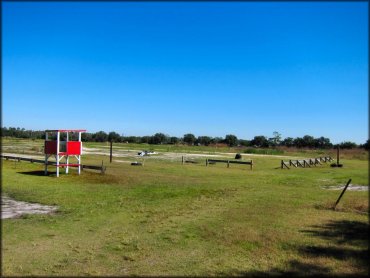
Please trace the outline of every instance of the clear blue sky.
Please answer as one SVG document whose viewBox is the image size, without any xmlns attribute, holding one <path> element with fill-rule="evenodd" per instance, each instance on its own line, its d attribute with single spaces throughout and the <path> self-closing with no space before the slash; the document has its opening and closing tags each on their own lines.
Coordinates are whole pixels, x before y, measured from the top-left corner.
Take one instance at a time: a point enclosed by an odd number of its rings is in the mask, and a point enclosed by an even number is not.
<svg viewBox="0 0 370 278">
<path fill-rule="evenodd" d="M 81 3 L 61 2 L 2 2 L 2 126 L 40 130 L 47 129 L 84 128 L 90 132 L 113 131 L 126 135 L 151 135 L 159 131 L 176 137 L 190 132 L 198 136 L 207 135 L 212 137 L 233 134 L 242 139 L 251 139 L 257 135 L 271 136 L 274 131 L 280 132 L 283 138 L 308 135 L 329 137 L 334 144 L 344 141 L 364 143 L 368 138 L 368 2 L 235 2 L 231 3 L 223 2 L 144 2 L 138 3 L 120 2 L 116 3 L 90 2 Z"/>
</svg>

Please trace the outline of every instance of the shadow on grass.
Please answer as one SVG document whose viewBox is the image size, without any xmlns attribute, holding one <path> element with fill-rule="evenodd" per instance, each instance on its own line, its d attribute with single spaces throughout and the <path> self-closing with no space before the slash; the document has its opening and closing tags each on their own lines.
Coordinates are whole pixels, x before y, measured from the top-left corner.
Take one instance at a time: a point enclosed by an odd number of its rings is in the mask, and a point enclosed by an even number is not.
<svg viewBox="0 0 370 278">
<path fill-rule="evenodd" d="M 38 176 L 45 176 L 45 172 L 43 171 L 38 170 L 34 171 L 30 171 L 22 172 L 17 172 L 17 173 L 25 175 Z M 51 172 L 49 171 L 47 175 L 53 175 L 57 173 L 55 172 Z"/>
<path fill-rule="evenodd" d="M 266 272 L 261 271 L 239 272 L 231 271 L 227 273 L 220 273 L 223 275 L 236 275 L 256 277 L 279 276 L 306 276 L 341 277 L 368 277 L 369 271 L 369 242 L 368 238 L 369 230 L 369 224 L 363 222 L 342 220 L 340 221 L 331 221 L 323 225 L 312 226 L 311 229 L 301 231 L 302 233 L 323 239 L 329 242 L 327 245 L 315 246 L 303 246 L 296 249 L 302 258 L 301 260 L 293 260 L 289 261 L 284 269 L 278 268 L 272 268 Z M 349 263 L 351 267 L 354 271 L 349 275 L 346 273 L 333 275 L 333 272 L 338 273 L 335 269 L 325 266 L 320 259 L 328 259 L 336 261 Z"/>
<path fill-rule="evenodd" d="M 330 241 L 331 244 L 335 244 L 338 246 L 312 246 L 299 248 L 299 252 L 307 256 L 314 258 L 322 257 L 325 258 L 332 258 L 336 260 L 351 261 L 354 267 L 356 267 L 362 273 L 369 273 L 369 242 L 368 238 L 369 232 L 369 223 L 367 223 L 356 221 L 341 220 L 339 221 L 332 221 L 320 226 L 313 226 L 312 229 L 301 231 L 304 233 Z"/>
<path fill-rule="evenodd" d="M 243 272 L 235 271 L 220 273 L 221 275 L 226 277 L 231 276 L 259 277 L 281 276 L 284 277 L 297 277 L 301 276 L 310 277 L 333 277 L 329 274 L 331 270 L 327 267 L 319 266 L 315 264 L 307 263 L 300 262 L 296 260 L 289 261 L 286 271 L 278 268 L 273 268 L 268 271 L 247 271 Z"/>
<path fill-rule="evenodd" d="M 369 248 L 368 244 L 369 224 L 357 221 L 340 220 L 342 221 L 331 221 L 326 224 L 319 226 L 312 226 L 312 229 L 308 230 L 302 230 L 301 232 L 326 239 L 338 244 L 344 244 L 344 243 L 359 247 L 364 247 Z"/>
</svg>

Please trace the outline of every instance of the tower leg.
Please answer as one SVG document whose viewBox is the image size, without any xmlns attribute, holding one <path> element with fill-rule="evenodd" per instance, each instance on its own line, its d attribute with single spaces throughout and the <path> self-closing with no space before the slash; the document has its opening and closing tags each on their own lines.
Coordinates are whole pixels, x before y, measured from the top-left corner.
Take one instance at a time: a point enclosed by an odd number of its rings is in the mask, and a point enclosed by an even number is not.
<svg viewBox="0 0 370 278">
<path fill-rule="evenodd" d="M 56 163 L 56 174 L 58 178 L 59 176 L 59 160 L 60 144 L 60 133 L 58 130 L 57 135 L 57 148 Z"/>
<path fill-rule="evenodd" d="M 56 176 L 59 177 L 59 155 L 57 155 L 56 158 Z"/>
<path fill-rule="evenodd" d="M 45 155 L 45 175 L 49 174 L 48 173 L 48 155 Z"/>
<path fill-rule="evenodd" d="M 79 156 L 81 155 L 77 156 L 78 164 L 78 175 L 80 175 L 81 171 L 81 156 Z"/>
<path fill-rule="evenodd" d="M 69 165 L 68 167 L 69 161 L 69 157 L 67 154 L 66 159 L 66 164 L 67 164 L 65 173 L 68 174 L 69 170 Z"/>
</svg>

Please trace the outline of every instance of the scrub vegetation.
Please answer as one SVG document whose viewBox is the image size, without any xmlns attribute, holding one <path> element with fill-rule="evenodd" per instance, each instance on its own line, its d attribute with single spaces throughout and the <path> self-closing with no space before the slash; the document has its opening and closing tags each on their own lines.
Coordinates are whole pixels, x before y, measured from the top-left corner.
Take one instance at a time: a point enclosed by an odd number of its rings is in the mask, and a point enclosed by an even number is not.
<svg viewBox="0 0 370 278">
<path fill-rule="evenodd" d="M 242 154 L 243 159 L 253 159 L 254 165 L 253 171 L 243 165 L 233 165 L 227 169 L 224 163 L 205 167 L 204 158 L 197 158 L 204 163 L 182 165 L 180 160 L 148 159 L 143 166 L 132 166 L 128 163 L 119 162 L 115 159 L 109 164 L 109 155 L 83 154 L 83 163 L 97 165 L 103 160 L 107 168 L 106 174 L 85 170 L 79 177 L 73 168 L 68 175 L 63 174 L 57 179 L 53 173 L 43 176 L 43 164 L 2 160 L 2 193 L 18 200 L 58 206 L 60 211 L 51 215 L 29 215 L 16 219 L 6 219 L 2 221 L 2 272 L 3 276 L 42 275 L 83 276 L 96 275 L 191 275 L 212 276 L 280 274 L 325 275 L 368 275 L 368 265 L 368 191 L 347 191 L 334 212 L 331 208 L 342 191 L 328 190 L 324 187 L 345 184 L 350 177 L 353 184 L 368 186 L 368 167 L 367 154 L 341 154 L 342 168 L 331 168 L 329 164 L 310 168 L 280 169 L 280 157 Z M 17 145 L 19 153 L 37 153 L 35 147 L 42 147 L 42 141 L 24 140 Z M 304 158 L 329 154 L 326 150 L 306 153 L 297 150 L 294 155 Z M 163 145 L 153 147 L 157 152 L 178 151 L 191 151 Z M 104 150 L 108 154 L 109 144 L 93 142 L 83 146 Z M 115 148 L 134 149 L 135 146 L 116 143 Z M 223 157 L 233 159 L 235 155 L 227 154 L 231 150 L 225 146 Z M 213 149 L 193 149 L 193 151 L 212 153 Z M 10 142 L 4 139 L 5 146 Z"/>
</svg>

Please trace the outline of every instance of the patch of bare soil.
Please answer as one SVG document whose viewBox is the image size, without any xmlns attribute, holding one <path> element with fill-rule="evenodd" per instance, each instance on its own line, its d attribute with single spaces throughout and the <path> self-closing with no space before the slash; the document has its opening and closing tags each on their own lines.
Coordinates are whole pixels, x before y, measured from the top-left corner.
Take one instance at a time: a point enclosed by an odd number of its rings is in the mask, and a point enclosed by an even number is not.
<svg viewBox="0 0 370 278">
<path fill-rule="evenodd" d="M 361 185 L 350 184 L 347 189 L 347 190 L 352 191 L 367 191 L 369 190 L 369 186 L 365 186 Z M 343 190 L 345 186 L 343 185 L 340 185 L 336 186 L 326 186 L 322 187 L 323 189 L 332 190 Z"/>
<path fill-rule="evenodd" d="M 43 205 L 36 203 L 30 203 L 21 201 L 17 201 L 6 196 L 2 196 L 1 199 L 1 218 L 4 219 L 13 218 L 17 218 L 25 214 L 47 214 L 55 212 L 58 208 L 55 206 L 51 206 Z"/>
</svg>

